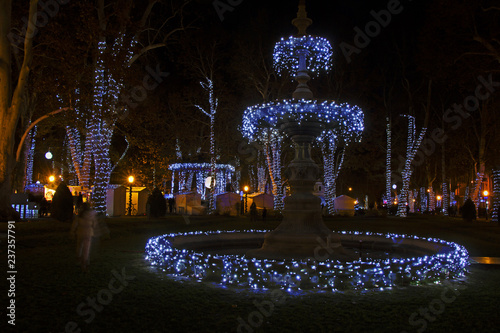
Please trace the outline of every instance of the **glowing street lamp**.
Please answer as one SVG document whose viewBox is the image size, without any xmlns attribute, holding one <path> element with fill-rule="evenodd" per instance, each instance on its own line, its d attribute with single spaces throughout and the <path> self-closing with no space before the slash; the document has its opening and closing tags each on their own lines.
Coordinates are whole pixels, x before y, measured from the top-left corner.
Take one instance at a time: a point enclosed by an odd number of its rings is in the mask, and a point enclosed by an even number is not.
<svg viewBox="0 0 500 333">
<path fill-rule="evenodd" d="M 55 181 L 55 176 L 54 175 L 50 175 L 49 178 L 49 182 L 52 183 Z"/>
<path fill-rule="evenodd" d="M 132 185 L 134 181 L 134 176 L 130 175 L 128 178 L 129 186 L 129 198 L 128 215 L 131 216 L 132 214 Z"/>
<path fill-rule="evenodd" d="M 486 207 L 486 220 L 488 220 L 489 201 L 488 203 L 488 201 L 489 191 L 485 190 L 483 192 L 484 199 L 485 197 Z"/>
<path fill-rule="evenodd" d="M 247 206 L 248 196 L 249 186 L 244 186 L 243 191 L 244 189 L 245 195 L 245 202 L 244 206 L 245 204 L 244 212 L 246 215 L 247 211 Z"/>
</svg>

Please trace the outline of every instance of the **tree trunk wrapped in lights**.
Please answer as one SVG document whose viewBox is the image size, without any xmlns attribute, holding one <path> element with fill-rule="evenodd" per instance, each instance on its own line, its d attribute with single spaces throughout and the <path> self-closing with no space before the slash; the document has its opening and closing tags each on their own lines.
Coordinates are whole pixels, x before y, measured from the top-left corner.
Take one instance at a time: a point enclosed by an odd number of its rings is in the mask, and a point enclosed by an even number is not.
<svg viewBox="0 0 500 333">
<path fill-rule="evenodd" d="M 334 202 L 336 195 L 336 182 L 343 164 L 346 147 L 338 148 L 338 136 L 331 131 L 327 131 L 322 136 L 321 141 L 321 147 L 324 165 L 324 175 L 325 199 L 327 206 L 328 214 L 334 214 L 335 210 L 334 206 Z"/>
<path fill-rule="evenodd" d="M 386 177 L 385 200 L 387 200 L 387 207 L 392 206 L 392 171 L 391 167 L 392 153 L 392 143 L 391 126 L 390 119 L 388 116 L 386 119 L 387 124 L 386 127 L 387 146 L 386 153 L 386 171 L 385 175 Z"/>
<path fill-rule="evenodd" d="M 442 159 L 441 163 L 442 173 L 442 208 L 443 214 L 444 216 L 448 216 L 448 210 L 450 201 L 449 192 L 449 185 L 446 180 L 447 180 L 446 175 L 446 153 L 445 155 L 446 149 L 445 142 L 443 141 L 441 145 Z M 445 125 L 443 120 L 442 125 L 445 129 Z"/>
<path fill-rule="evenodd" d="M 257 181 L 258 185 L 257 186 L 257 190 L 259 193 L 263 193 L 265 192 L 267 176 L 266 169 L 264 166 L 258 166 L 257 169 Z"/>
<path fill-rule="evenodd" d="M 109 72 L 106 67 L 104 60 L 106 53 L 111 51 L 111 49 L 121 49 L 123 45 L 109 47 L 106 42 L 104 37 L 102 37 L 98 44 L 98 51 L 95 64 L 94 81 L 94 106 L 88 128 L 92 145 L 92 152 L 95 169 L 94 188 L 92 194 L 92 199 L 95 211 L 102 214 L 106 214 L 106 198 L 112 167 L 109 153 L 116 120 L 115 111 L 113 106 L 117 103 L 117 93 L 121 88 Z M 118 38 L 116 42 L 123 42 L 123 38 Z"/>
<path fill-rule="evenodd" d="M 480 205 L 481 187 L 485 173 L 485 166 L 484 162 L 480 162 L 478 167 L 476 164 L 476 178 L 474 182 L 474 186 L 472 191 L 471 198 L 474 203 L 476 207 L 476 209 L 478 209 Z"/>
<path fill-rule="evenodd" d="M 173 32 L 167 35 L 161 43 L 147 45 L 134 55 L 134 49 L 138 44 L 139 37 L 144 28 L 157 1 L 150 1 L 145 5 L 144 9 L 137 22 L 133 22 L 134 30 L 129 32 L 135 7 L 132 2 L 126 2 L 116 15 L 109 15 L 108 11 L 109 5 L 105 5 L 106 0 L 97 0 L 97 7 L 99 31 L 97 50 L 94 61 L 94 91 L 93 106 L 88 126 L 91 141 L 95 172 L 94 190 L 92 196 L 95 210 L 99 213 L 106 213 L 106 192 L 114 166 L 112 166 L 109 151 L 116 122 L 122 110 L 116 109 L 120 97 L 131 107 L 136 104 L 127 96 L 122 96 L 124 89 L 123 79 L 125 70 L 139 57 L 149 50 L 166 45 L 165 41 Z M 165 24 L 182 10 L 181 8 L 166 19 Z M 118 31 L 113 35 L 112 31 Z M 123 109 L 127 111 L 127 105 Z M 108 27 L 113 24 L 113 28 Z M 174 29 L 174 31 L 183 29 Z"/>
<path fill-rule="evenodd" d="M 448 209 L 450 205 L 449 204 L 449 185 L 447 182 L 443 182 L 442 187 L 442 194 L 443 192 L 442 199 L 442 208 L 443 214 L 444 216 L 448 216 Z"/>
<path fill-rule="evenodd" d="M 408 132 L 405 162 L 402 171 L 401 169 L 402 186 L 398 203 L 398 208 L 397 215 L 401 217 L 407 217 L 407 212 L 408 194 L 411 178 L 413 171 L 412 164 L 417 153 L 424 139 L 429 122 L 431 103 L 432 80 L 428 80 L 427 95 L 427 99 L 425 107 L 425 115 L 424 124 L 418 136 L 416 128 L 415 119 L 413 115 L 413 99 L 414 93 L 411 88 L 409 80 L 405 77 L 403 80 L 403 88 L 407 91 L 409 102 L 409 115 L 401 115 L 408 118 Z"/>
<path fill-rule="evenodd" d="M 81 135 L 76 128 L 70 126 L 66 126 L 66 133 L 68 140 L 68 144 L 74 169 L 78 180 L 79 185 L 83 188 L 88 189 L 90 188 L 90 173 L 92 160 L 93 143 L 89 132 L 86 136 Z M 82 151 L 82 139 L 84 142 L 84 146 Z"/>
<path fill-rule="evenodd" d="M 37 126 L 36 126 L 30 131 L 29 138 L 27 141 L 29 146 L 30 147 L 26 150 L 27 154 L 25 172 L 24 182 L 23 186 L 24 190 L 25 188 L 33 183 L 33 172 L 34 156 L 36 141 Z"/>
<path fill-rule="evenodd" d="M 209 200 L 208 212 L 211 213 L 215 212 L 215 206 L 216 178 L 217 176 L 215 171 L 216 167 L 215 142 L 215 117 L 218 107 L 218 100 L 215 96 L 214 91 L 214 86 L 213 82 L 210 78 L 206 77 L 205 80 L 207 82 L 200 82 L 200 84 L 203 88 L 208 93 L 209 111 L 207 111 L 199 105 L 195 105 L 197 108 L 210 118 L 210 160 L 211 170 L 210 168 L 211 185 L 209 191 L 208 202 Z"/>
<path fill-rule="evenodd" d="M 272 191 L 274 198 L 274 210 L 280 212 L 282 211 L 283 207 L 283 193 L 282 189 L 283 185 L 281 179 L 281 150 L 282 138 L 279 133 L 275 130 L 268 129 L 270 130 L 266 130 L 264 135 L 265 139 L 261 140 L 265 150 L 266 160 L 269 173 L 270 179 L 272 186 Z"/>
<path fill-rule="evenodd" d="M 500 168 L 498 165 L 493 171 L 493 186 L 492 207 L 492 221 L 495 222 L 500 222 L 499 220 L 500 210 Z"/>
<path fill-rule="evenodd" d="M 422 213 L 428 210 L 428 202 L 426 188 L 421 186 L 419 194 L 420 202 L 420 207 L 421 213 Z"/>
<path fill-rule="evenodd" d="M 429 198 L 428 207 L 429 212 L 431 212 L 435 211 L 436 207 L 436 196 L 432 186 L 431 185 L 428 189 L 428 194 Z"/>
<path fill-rule="evenodd" d="M 400 194 L 400 198 L 398 202 L 398 216 L 403 217 L 407 217 L 407 212 L 408 194 L 411 177 L 413 171 L 412 167 L 412 163 L 417 152 L 424 138 L 427 129 L 423 127 L 417 139 L 416 134 L 415 118 L 410 115 L 402 115 L 408 118 L 408 127 L 407 150 L 406 158 L 404 168 L 401 173 L 402 178 L 403 182 L 402 188 Z"/>
</svg>

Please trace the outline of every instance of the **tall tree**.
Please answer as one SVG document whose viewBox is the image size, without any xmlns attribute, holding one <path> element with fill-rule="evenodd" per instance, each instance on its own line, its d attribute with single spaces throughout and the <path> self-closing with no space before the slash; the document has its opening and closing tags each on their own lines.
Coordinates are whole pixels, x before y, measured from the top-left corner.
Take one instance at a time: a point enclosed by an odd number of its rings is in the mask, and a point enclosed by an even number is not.
<svg viewBox="0 0 500 333">
<path fill-rule="evenodd" d="M 238 45 L 239 54 L 238 58 L 237 67 L 238 71 L 241 75 L 241 80 L 253 91 L 259 94 L 255 99 L 263 103 L 271 102 L 269 101 L 282 98 L 288 94 L 284 93 L 292 89 L 290 77 L 286 73 L 283 78 L 278 79 L 277 75 L 273 68 L 271 59 L 273 42 L 275 41 L 268 39 L 269 35 L 263 32 L 255 37 L 247 36 L 256 42 L 250 44 L 241 42 Z M 264 160 L 271 186 L 271 190 L 274 197 L 274 209 L 279 212 L 284 208 L 283 198 L 282 161 L 282 150 L 283 138 L 277 130 L 272 129 L 268 129 L 258 139 L 258 146 L 262 148 Z M 262 167 L 259 163 L 259 159 L 255 159 L 253 162 L 257 163 L 256 167 L 261 180 L 268 178 L 262 176 Z M 253 28 L 260 32 L 263 28 L 263 25 L 256 23 Z M 260 21 L 265 18 L 259 17 Z"/>
<path fill-rule="evenodd" d="M 412 166 L 415 156 L 421 145 L 426 133 L 429 121 L 432 81 L 429 79 L 427 94 L 427 102 L 425 106 L 425 118 L 423 127 L 417 135 L 415 117 L 413 114 L 413 99 L 409 81 L 406 79 L 402 82 L 406 83 L 404 85 L 409 97 L 409 101 L 410 105 L 409 110 L 410 114 L 404 116 L 408 118 L 408 133 L 406 150 L 406 156 L 404 166 L 401 172 L 402 186 L 398 203 L 398 215 L 401 217 L 407 217 L 408 194 L 410 189 L 410 182 L 412 174 L 414 170 L 413 166 Z"/>
<path fill-rule="evenodd" d="M 131 65 L 141 56 L 153 49 L 165 46 L 168 39 L 175 32 L 183 28 L 182 19 L 179 27 L 175 27 L 169 32 L 163 35 L 158 31 L 170 24 L 173 19 L 178 17 L 185 3 L 178 8 L 173 5 L 171 15 L 161 20 L 159 29 L 145 29 L 150 21 L 154 6 L 160 2 L 156 0 L 151 0 L 140 4 L 131 0 L 117 0 L 113 1 L 97 0 L 97 17 L 96 24 L 90 29 L 95 37 L 94 42 L 93 63 L 94 69 L 93 73 L 92 106 L 88 120 L 85 147 L 89 147 L 89 139 L 95 169 L 92 199 L 97 212 L 106 213 L 106 190 L 111 178 L 111 174 L 118 162 L 113 163 L 110 154 L 110 150 L 118 119 L 125 113 L 128 108 L 133 108 L 146 98 L 147 91 L 155 88 L 168 74 L 160 71 L 158 66 L 154 69 L 148 67 L 146 71 L 150 74 L 142 81 L 142 85 L 136 86 L 130 90 L 130 97 L 125 91 L 127 74 Z M 147 38 L 140 39 L 145 32 L 148 34 Z"/>
<path fill-rule="evenodd" d="M 217 183 L 216 175 L 216 171 L 215 132 L 215 117 L 217 112 L 218 106 L 218 98 L 215 97 L 214 92 L 214 85 L 212 79 L 206 76 L 203 81 L 199 83 L 208 94 L 208 102 L 209 106 L 207 110 L 199 105 L 194 105 L 207 116 L 209 117 L 210 121 L 210 181 L 211 185 L 209 191 L 209 196 L 208 200 L 209 204 L 208 209 L 209 213 L 215 212 L 215 194 L 216 188 L 215 184 Z"/>
<path fill-rule="evenodd" d="M 10 205 L 10 196 L 12 192 L 12 178 L 16 163 L 14 151 L 16 140 L 16 132 L 20 118 L 24 116 L 23 112 L 27 109 L 22 107 L 25 102 L 26 92 L 26 87 L 30 71 L 33 54 L 33 39 L 35 32 L 37 16 L 37 0 L 30 0 L 27 29 L 24 38 L 24 57 L 17 78 L 17 82 L 13 80 L 12 67 L 12 57 L 11 59 L 12 46 L 8 38 L 11 31 L 12 0 L 0 0 L 0 220 L 10 219 L 17 216 Z"/>
<path fill-rule="evenodd" d="M 447 158 L 452 159 L 456 158 L 458 163 L 464 163 L 469 156 L 469 170 L 462 170 L 462 182 L 467 184 L 467 192 L 477 205 L 479 201 L 481 184 L 485 173 L 495 165 L 489 147 L 496 135 L 492 126 L 496 112 L 495 97 L 496 92 L 492 89 L 496 82 L 494 74 L 500 72 L 500 7 L 487 0 L 454 2 L 450 0 L 437 0 L 430 4 L 427 22 L 422 31 L 420 58 L 428 75 L 448 84 L 457 93 L 456 98 L 465 102 L 454 104 L 444 115 L 444 120 L 449 123 L 452 130 L 447 132 L 448 136 L 460 144 L 466 155 L 461 154 L 457 157 L 447 153 Z M 469 174 L 473 174 L 473 187 L 469 188 L 470 183 Z M 448 168 L 456 168 L 456 163 L 447 163 Z M 459 122 L 449 121 L 461 117 Z M 448 144 L 447 150 L 455 149 Z"/>
</svg>

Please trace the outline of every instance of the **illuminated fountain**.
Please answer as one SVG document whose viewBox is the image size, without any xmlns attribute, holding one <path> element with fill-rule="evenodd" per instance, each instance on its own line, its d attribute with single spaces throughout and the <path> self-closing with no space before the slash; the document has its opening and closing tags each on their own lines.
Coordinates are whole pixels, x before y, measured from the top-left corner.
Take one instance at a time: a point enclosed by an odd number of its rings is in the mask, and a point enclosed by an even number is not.
<svg viewBox="0 0 500 333">
<path fill-rule="evenodd" d="M 278 72 L 289 71 L 298 83 L 292 99 L 273 102 L 248 108 L 244 113 L 242 132 L 249 140 L 253 140 L 267 130 L 280 131 L 295 143 L 295 157 L 284 172 L 290 183 L 292 194 L 286 198 L 282 223 L 273 231 L 258 230 L 236 231 L 198 232 L 164 235 L 151 238 L 146 246 L 147 260 L 172 275 L 192 278 L 198 281 L 209 281 L 224 285 L 234 285 L 256 289 L 278 287 L 288 290 L 336 290 L 382 288 L 436 281 L 463 276 L 468 262 L 468 254 L 465 248 L 454 243 L 432 238 L 428 239 L 405 235 L 349 232 L 333 232 L 326 227 L 322 219 L 320 199 L 312 194 L 314 184 L 320 176 L 318 167 L 311 157 L 311 145 L 324 131 L 335 129 L 350 132 L 361 132 L 363 128 L 363 113 L 358 107 L 334 102 L 315 100 L 307 84 L 311 75 L 317 75 L 323 70 L 329 70 L 332 54 L 330 43 L 323 38 L 306 35 L 306 29 L 312 22 L 306 15 L 304 0 L 300 1 L 298 17 L 292 21 L 299 31 L 297 36 L 281 40 L 275 47 L 274 61 Z"/>
<path fill-rule="evenodd" d="M 271 259 L 286 258 L 314 258 L 318 244 L 326 244 L 330 250 L 329 259 L 355 259 L 345 251 L 340 240 L 340 236 L 327 228 L 323 222 L 321 210 L 321 200 L 312 194 L 314 185 L 320 177 L 320 169 L 311 158 L 311 145 L 323 132 L 340 126 L 348 131 L 363 131 L 363 113 L 358 107 L 345 104 L 340 105 L 333 101 L 320 101 L 313 99 L 313 94 L 307 83 L 311 79 L 309 74 L 318 75 L 322 71 L 329 71 L 333 49 L 327 39 L 306 35 L 306 29 L 313 22 L 306 16 L 305 5 L 303 0 L 299 6 L 298 16 L 292 22 L 298 30 L 297 36 L 282 40 L 275 45 L 274 64 L 278 73 L 289 72 L 299 82 L 291 100 L 278 101 L 248 108 L 244 114 L 242 133 L 251 141 L 262 130 L 277 128 L 291 139 L 295 146 L 295 157 L 283 173 L 290 184 L 292 195 L 286 198 L 282 223 L 273 231 L 266 235 L 263 246 L 259 249 L 249 251 L 248 256 Z"/>
</svg>

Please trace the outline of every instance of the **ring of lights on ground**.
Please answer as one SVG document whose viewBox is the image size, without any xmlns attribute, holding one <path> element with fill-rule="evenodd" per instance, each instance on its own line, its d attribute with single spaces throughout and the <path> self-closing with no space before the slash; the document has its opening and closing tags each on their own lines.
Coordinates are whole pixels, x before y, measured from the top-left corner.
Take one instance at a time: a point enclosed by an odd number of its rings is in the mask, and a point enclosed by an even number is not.
<svg viewBox="0 0 500 333">
<path fill-rule="evenodd" d="M 243 248 L 258 247 L 267 231 L 256 230 L 246 231 L 222 231 L 169 234 L 150 238 L 146 246 L 146 258 L 152 266 L 158 266 L 168 275 L 191 278 L 197 281 L 214 282 L 223 286 L 231 285 L 255 289 L 281 288 L 290 292 L 302 290 L 329 290 L 333 291 L 377 289 L 381 290 L 398 286 L 417 285 L 421 283 L 437 283 L 442 280 L 463 277 L 469 263 L 467 250 L 459 244 L 438 239 L 394 234 L 347 232 L 340 232 L 342 245 L 348 248 L 357 248 L 361 253 L 361 259 L 348 262 L 325 260 L 319 261 L 312 258 L 297 260 L 268 260 L 245 257 Z M 326 255 L 328 249 L 319 242 L 317 256 L 319 260 Z M 380 258 L 376 258 L 376 253 L 381 253 Z"/>
</svg>

